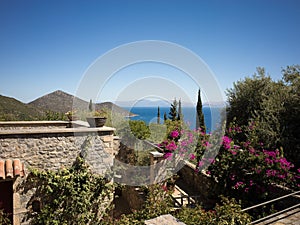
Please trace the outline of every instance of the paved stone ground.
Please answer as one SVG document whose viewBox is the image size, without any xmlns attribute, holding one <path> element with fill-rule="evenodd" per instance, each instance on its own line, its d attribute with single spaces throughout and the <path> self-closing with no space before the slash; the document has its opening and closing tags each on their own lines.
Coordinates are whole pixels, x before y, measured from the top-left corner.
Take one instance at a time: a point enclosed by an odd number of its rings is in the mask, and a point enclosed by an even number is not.
<svg viewBox="0 0 300 225">
<path fill-rule="evenodd" d="M 295 208 L 297 209 L 292 210 L 274 217 L 268 220 L 264 221 L 258 224 L 261 225 L 300 225 L 300 208 Z"/>
<path fill-rule="evenodd" d="M 145 221 L 145 224 L 148 225 L 185 225 L 185 223 L 179 221 L 171 215 L 169 214 L 165 215 L 163 215 L 153 219 Z"/>
</svg>

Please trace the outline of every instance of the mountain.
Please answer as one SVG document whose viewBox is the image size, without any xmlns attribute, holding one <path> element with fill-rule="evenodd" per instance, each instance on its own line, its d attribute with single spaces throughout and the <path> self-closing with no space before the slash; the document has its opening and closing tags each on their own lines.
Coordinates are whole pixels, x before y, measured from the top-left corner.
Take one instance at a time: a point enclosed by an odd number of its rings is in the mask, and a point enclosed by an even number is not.
<svg viewBox="0 0 300 225">
<path fill-rule="evenodd" d="M 73 101 L 77 103 L 76 104 L 77 108 L 84 109 L 82 108 L 87 109 L 88 105 L 89 104 L 85 101 L 72 95 L 67 93 L 60 90 L 58 90 L 51 93 L 45 95 L 27 104 L 30 105 L 30 106 L 40 108 L 46 111 L 50 111 L 62 113 L 65 113 L 72 110 L 73 108 Z"/>
<path fill-rule="evenodd" d="M 35 107 L 28 105 L 17 100 L 13 98 L 0 95 L 0 120 L 2 121 L 23 120 L 36 120 L 42 117 L 43 115 L 43 111 Z"/>
<path fill-rule="evenodd" d="M 51 93 L 45 95 L 29 103 L 30 106 L 42 109 L 46 111 L 48 110 L 51 111 L 55 112 L 64 113 L 73 110 L 88 110 L 89 108 L 89 102 L 86 101 L 67 93 L 60 90 L 58 90 Z M 105 103 L 100 103 L 94 104 L 94 109 L 99 110 L 103 108 L 106 108 L 123 115 L 127 117 L 130 113 L 122 108 L 110 102 L 103 102 Z"/>
</svg>

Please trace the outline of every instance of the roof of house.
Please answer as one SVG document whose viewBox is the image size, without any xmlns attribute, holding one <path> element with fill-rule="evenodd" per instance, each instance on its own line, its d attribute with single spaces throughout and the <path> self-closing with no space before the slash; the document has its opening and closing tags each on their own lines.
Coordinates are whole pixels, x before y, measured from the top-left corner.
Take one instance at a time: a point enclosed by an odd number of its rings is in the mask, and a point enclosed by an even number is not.
<svg viewBox="0 0 300 225">
<path fill-rule="evenodd" d="M 25 175 L 24 164 L 18 159 L 5 159 L 7 160 L 0 159 L 0 180 L 11 178 L 19 177 L 23 177 Z"/>
</svg>

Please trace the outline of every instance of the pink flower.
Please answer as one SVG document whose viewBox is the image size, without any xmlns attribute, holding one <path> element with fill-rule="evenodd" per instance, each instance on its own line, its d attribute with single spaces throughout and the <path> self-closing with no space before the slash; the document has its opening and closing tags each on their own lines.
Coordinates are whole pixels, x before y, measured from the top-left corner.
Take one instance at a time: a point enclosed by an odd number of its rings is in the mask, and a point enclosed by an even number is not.
<svg viewBox="0 0 300 225">
<path fill-rule="evenodd" d="M 266 163 L 272 165 L 274 163 L 272 159 L 266 158 L 265 161 Z"/>
<path fill-rule="evenodd" d="M 190 160 L 194 160 L 196 158 L 194 154 L 190 154 L 190 156 L 189 154 Z"/>
<path fill-rule="evenodd" d="M 233 154 L 231 155 L 236 155 L 238 153 L 235 151 L 231 151 L 233 150 L 229 151 Z"/>
<path fill-rule="evenodd" d="M 280 158 L 279 161 L 282 169 L 287 170 L 288 170 L 292 167 L 294 166 L 289 162 L 285 159 L 287 158 Z"/>
<path fill-rule="evenodd" d="M 267 177 L 269 177 L 274 176 L 272 177 L 276 176 L 277 171 L 275 170 L 267 170 L 266 173 Z"/>
<path fill-rule="evenodd" d="M 234 189 L 238 189 L 240 187 L 244 184 L 242 181 L 237 182 L 234 186 Z"/>
<path fill-rule="evenodd" d="M 168 153 L 170 152 L 164 154 L 164 158 L 168 160 L 172 160 L 173 153 Z"/>
<path fill-rule="evenodd" d="M 208 147 L 212 145 L 208 142 L 208 141 L 204 141 L 203 144 L 203 146 Z"/>
<path fill-rule="evenodd" d="M 204 161 L 203 160 L 199 161 L 198 166 L 198 167 L 202 167 L 204 165 Z"/>
<path fill-rule="evenodd" d="M 235 174 L 231 174 L 230 177 L 230 178 L 232 181 L 235 180 L 235 176 L 236 178 Z"/>
<path fill-rule="evenodd" d="M 170 137 L 175 138 L 179 137 L 179 132 L 176 130 L 175 130 L 170 133 Z"/>
<path fill-rule="evenodd" d="M 181 141 L 180 145 L 181 143 L 181 146 L 185 147 L 183 146 L 187 146 L 187 141 L 183 140 L 184 141 Z"/>
<path fill-rule="evenodd" d="M 252 154 L 255 154 L 255 149 L 253 148 L 249 148 L 249 152 Z"/>
<path fill-rule="evenodd" d="M 177 146 L 174 141 L 173 141 L 169 143 L 166 147 L 167 150 L 172 151 L 176 150 L 177 148 Z"/>
<path fill-rule="evenodd" d="M 278 174 L 277 177 L 281 179 L 285 179 L 286 177 L 286 175 L 284 174 Z"/>
<path fill-rule="evenodd" d="M 228 137 L 227 136 L 223 136 L 222 141 L 223 139 L 223 143 L 222 143 L 225 148 L 226 149 L 230 149 L 232 140 Z"/>
<path fill-rule="evenodd" d="M 274 158 L 276 158 L 276 153 L 273 151 L 271 151 L 263 150 L 263 153 L 267 156 Z"/>
</svg>

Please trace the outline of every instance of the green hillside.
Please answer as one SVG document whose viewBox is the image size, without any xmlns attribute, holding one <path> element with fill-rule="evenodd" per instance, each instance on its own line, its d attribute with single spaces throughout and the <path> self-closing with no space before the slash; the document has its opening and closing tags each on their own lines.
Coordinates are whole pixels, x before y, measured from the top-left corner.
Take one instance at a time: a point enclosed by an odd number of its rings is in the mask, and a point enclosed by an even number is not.
<svg viewBox="0 0 300 225">
<path fill-rule="evenodd" d="M 37 120 L 43 116 L 43 112 L 42 111 L 38 109 L 23 103 L 13 98 L 8 97 L 0 95 L 0 121 L 24 120 Z"/>
</svg>

